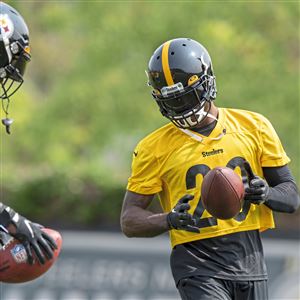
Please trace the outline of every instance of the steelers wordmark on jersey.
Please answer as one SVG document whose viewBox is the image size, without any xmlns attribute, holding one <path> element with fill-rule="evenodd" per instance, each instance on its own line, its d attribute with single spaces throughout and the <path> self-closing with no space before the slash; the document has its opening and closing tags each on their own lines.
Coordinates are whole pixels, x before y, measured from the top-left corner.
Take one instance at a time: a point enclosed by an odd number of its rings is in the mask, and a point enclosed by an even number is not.
<svg viewBox="0 0 300 300">
<path fill-rule="evenodd" d="M 158 193 L 164 211 L 169 212 L 183 195 L 188 194 L 194 195 L 194 199 L 190 201 L 191 207 L 190 212 L 196 219 L 201 233 L 197 234 L 176 230 L 170 230 L 172 246 L 191 241 L 219 236 L 235 232 L 258 229 L 262 231 L 274 227 L 272 211 L 265 205 L 255 205 L 245 201 L 244 205 L 237 217 L 227 220 L 214 219 L 204 208 L 201 199 L 201 186 L 203 178 L 211 169 L 222 166 L 233 168 L 240 176 L 244 172 L 243 165 L 244 159 L 249 162 L 255 174 L 262 177 L 263 175 L 262 167 L 275 167 L 287 164 L 289 160 L 274 129 L 269 121 L 259 114 L 242 110 L 219 108 L 219 118 L 216 126 L 209 137 L 202 136 L 194 132 L 190 136 L 171 123 L 150 134 L 139 143 L 135 150 L 138 155 L 133 155 L 132 174 L 128 181 L 127 189 L 133 192 L 150 195 Z M 194 138 L 194 135 L 198 135 L 202 138 L 202 142 Z"/>
</svg>

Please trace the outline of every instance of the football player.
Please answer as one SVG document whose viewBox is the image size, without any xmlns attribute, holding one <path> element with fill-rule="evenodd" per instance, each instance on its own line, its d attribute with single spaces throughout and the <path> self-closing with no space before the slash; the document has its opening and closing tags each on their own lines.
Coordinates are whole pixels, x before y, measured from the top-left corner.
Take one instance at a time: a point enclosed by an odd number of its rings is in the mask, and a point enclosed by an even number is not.
<svg viewBox="0 0 300 300">
<path fill-rule="evenodd" d="M 268 299 L 267 272 L 264 258 L 260 232 L 270 228 L 274 228 L 273 211 L 288 213 L 294 213 L 299 206 L 299 198 L 297 186 L 288 166 L 290 160 L 286 154 L 278 137 L 270 122 L 263 116 L 254 112 L 236 109 L 219 108 L 214 103 L 217 94 L 216 81 L 210 56 L 206 49 L 198 42 L 188 38 L 178 38 L 166 42 L 157 48 L 149 61 L 148 70 L 148 84 L 152 89 L 152 95 L 164 117 L 168 118 L 171 122 L 153 132 L 139 142 L 133 154 L 132 173 L 129 179 L 121 213 L 121 225 L 123 233 L 129 237 L 152 237 L 169 231 L 172 246 L 171 267 L 176 285 L 182 298 L 187 300 L 204 299 L 224 300 L 228 299 Z M 225 166 L 233 169 L 245 179 L 245 200 L 241 212 L 233 218 L 228 220 L 216 219 L 204 209 L 200 194 L 203 177 L 212 169 L 218 166 Z M 147 208 L 157 193 L 164 212 L 157 214 L 150 212 Z"/>
<path fill-rule="evenodd" d="M 0 93 L 2 108 L 5 115 L 2 121 L 7 133 L 10 133 L 10 127 L 13 121 L 8 116 L 8 110 L 11 96 L 19 89 L 23 82 L 23 77 L 25 68 L 31 57 L 30 53 L 29 38 L 29 34 L 27 26 L 21 15 L 12 7 L 0 1 Z M 46 260 L 53 258 L 53 252 L 57 247 L 55 241 L 47 234 L 43 231 L 41 225 L 32 222 L 20 215 L 11 208 L 0 202 L 0 227 L 1 231 L 11 235 L 22 243 L 27 253 L 29 263 L 33 264 L 35 256 L 43 265 Z"/>
</svg>

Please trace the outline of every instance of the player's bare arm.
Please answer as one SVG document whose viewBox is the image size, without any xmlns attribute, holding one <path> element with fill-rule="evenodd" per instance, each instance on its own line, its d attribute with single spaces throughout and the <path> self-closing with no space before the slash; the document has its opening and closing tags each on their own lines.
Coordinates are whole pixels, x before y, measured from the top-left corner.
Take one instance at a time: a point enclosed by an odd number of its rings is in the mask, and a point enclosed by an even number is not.
<svg viewBox="0 0 300 300">
<path fill-rule="evenodd" d="M 167 213 L 163 213 L 155 214 L 147 210 L 155 195 L 144 195 L 136 193 L 129 191 L 127 191 L 124 198 L 122 210 L 121 215 L 121 227 L 124 234 L 128 237 L 153 237 L 163 233 L 169 230 L 169 227 L 167 221 Z"/>
<path fill-rule="evenodd" d="M 196 221 L 189 212 L 190 206 L 189 202 L 194 198 L 194 196 L 187 194 L 180 198 L 173 209 L 168 213 L 163 213 L 155 214 L 147 210 L 147 208 L 153 199 L 155 195 L 144 195 L 135 193 L 127 190 L 125 195 L 121 217 L 121 222 L 122 232 L 129 237 L 153 237 L 172 229 L 179 230 L 184 230 L 190 232 L 199 233 L 199 229 L 196 225 Z"/>
</svg>

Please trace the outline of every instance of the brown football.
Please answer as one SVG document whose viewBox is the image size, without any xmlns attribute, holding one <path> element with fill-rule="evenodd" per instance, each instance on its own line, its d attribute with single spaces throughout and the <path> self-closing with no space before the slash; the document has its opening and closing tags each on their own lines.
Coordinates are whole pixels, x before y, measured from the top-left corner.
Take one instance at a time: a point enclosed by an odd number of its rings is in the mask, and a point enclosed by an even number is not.
<svg viewBox="0 0 300 300">
<path fill-rule="evenodd" d="M 204 177 L 201 188 L 201 198 L 203 202 L 204 208 L 213 216 L 219 219 L 224 219 L 224 220 L 232 218 L 238 214 L 243 204 L 244 190 L 244 186 L 240 176 L 231 169 L 226 167 L 216 167 L 208 172 Z"/>
<path fill-rule="evenodd" d="M 41 264 L 36 260 L 33 265 L 27 264 L 27 254 L 24 247 L 20 242 L 15 239 L 11 237 L 8 240 L 5 245 L 0 248 L 0 282 L 13 283 L 21 283 L 25 282 L 30 281 L 42 275 L 50 269 L 57 259 L 59 255 L 62 245 L 62 238 L 59 232 L 48 228 L 44 228 L 42 229 L 54 239 L 56 243 L 58 248 L 54 251 L 54 255 L 52 259 L 47 260 L 45 264 Z"/>
</svg>

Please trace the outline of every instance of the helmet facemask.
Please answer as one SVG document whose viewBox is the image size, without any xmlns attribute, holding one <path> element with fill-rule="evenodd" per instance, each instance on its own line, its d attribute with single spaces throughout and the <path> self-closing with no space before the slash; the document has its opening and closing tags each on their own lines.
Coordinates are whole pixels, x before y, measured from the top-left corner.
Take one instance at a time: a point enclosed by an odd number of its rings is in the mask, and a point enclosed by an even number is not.
<svg viewBox="0 0 300 300">
<path fill-rule="evenodd" d="M 10 97 L 20 88 L 23 83 L 23 75 L 25 71 L 26 65 L 30 60 L 30 54 L 28 53 L 28 49 L 22 47 L 22 46 L 19 42 L 15 42 L 10 45 L 10 47 L 6 47 L 8 62 L 5 67 L 0 68 L 0 82 L 1 86 L 0 99 L 4 100 Z"/>
<path fill-rule="evenodd" d="M 161 113 L 177 126 L 177 127 L 185 129 L 198 126 L 206 117 L 210 109 L 211 101 L 216 98 L 215 77 L 208 75 L 204 75 L 191 85 L 184 88 L 181 83 L 166 87 L 166 89 L 162 88 L 160 93 L 157 91 L 153 91 L 152 95 L 160 108 Z M 206 102 L 210 104 L 206 112 L 205 110 Z"/>
<path fill-rule="evenodd" d="M 10 47 L 6 47 L 7 55 L 9 60 L 9 64 L 4 67 L 0 68 L 0 87 L 1 85 L 0 94 L 0 99 L 2 103 L 2 108 L 5 113 L 6 118 L 2 120 L 3 125 L 5 125 L 7 133 L 10 133 L 10 126 L 14 120 L 8 118 L 8 110 L 10 102 L 10 97 L 17 92 L 24 82 L 23 75 L 25 71 L 26 65 L 30 60 L 30 54 L 28 53 L 28 49 L 22 47 L 20 43 L 15 42 L 10 45 Z M 13 53 L 14 51 L 16 52 L 18 51 L 20 53 Z"/>
</svg>

